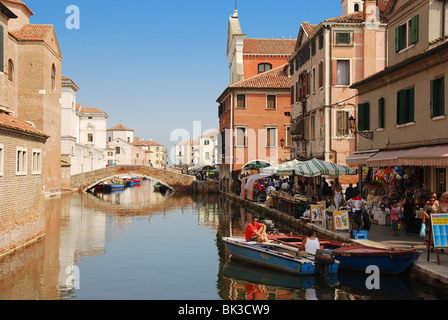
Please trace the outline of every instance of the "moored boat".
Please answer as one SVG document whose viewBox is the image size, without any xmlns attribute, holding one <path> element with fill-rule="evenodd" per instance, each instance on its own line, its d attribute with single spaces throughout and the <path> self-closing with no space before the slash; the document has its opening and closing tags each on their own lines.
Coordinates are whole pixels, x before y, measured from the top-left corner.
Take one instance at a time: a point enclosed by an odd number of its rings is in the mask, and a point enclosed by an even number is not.
<svg viewBox="0 0 448 320">
<path fill-rule="evenodd" d="M 282 244 L 274 243 L 246 242 L 244 239 L 238 238 L 223 237 L 222 240 L 226 248 L 235 260 L 239 260 L 272 269 L 296 275 L 312 275 L 319 270 L 326 274 L 337 273 L 339 262 L 334 260 L 329 264 L 316 268 L 318 261 L 313 258 L 297 257 L 297 248 Z"/>
<path fill-rule="evenodd" d="M 383 248 L 379 248 L 371 246 L 351 244 L 330 240 L 320 240 L 321 248 L 333 250 L 335 257 L 340 263 L 340 268 L 348 270 L 365 272 L 368 267 L 373 265 L 378 267 L 381 273 L 395 275 L 403 272 L 417 260 L 421 252 L 414 248 L 406 249 Z M 274 240 L 279 243 L 298 248 L 305 237 L 306 236 L 278 235 L 268 235 L 269 239 Z"/>
</svg>

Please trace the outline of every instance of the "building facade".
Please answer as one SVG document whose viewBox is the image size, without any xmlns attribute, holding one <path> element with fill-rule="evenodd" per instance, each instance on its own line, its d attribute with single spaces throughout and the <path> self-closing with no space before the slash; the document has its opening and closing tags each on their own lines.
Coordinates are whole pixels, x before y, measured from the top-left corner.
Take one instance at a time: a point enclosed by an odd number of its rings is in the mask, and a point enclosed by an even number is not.
<svg viewBox="0 0 448 320">
<path fill-rule="evenodd" d="M 49 136 L 46 142 L 45 154 L 43 155 L 45 159 L 44 188 L 47 193 L 61 190 L 61 110 L 60 106 L 61 90 L 61 68 L 62 56 L 53 26 L 30 24 L 30 17 L 34 14 L 25 3 L 19 0 L 2 0 L 3 8 L 0 20 L 0 84 L 0 106 L 4 107 L 19 119 L 32 122 L 37 128 Z"/>
<path fill-rule="evenodd" d="M 343 16 L 327 19 L 318 25 L 312 25 L 306 22 L 301 24 L 298 36 L 296 49 L 289 59 L 289 73 L 291 77 L 291 115 L 293 142 L 292 153 L 293 157 L 299 160 L 306 160 L 316 158 L 345 165 L 347 157 L 351 155 L 357 148 L 357 136 L 348 129 L 348 119 L 352 116 L 357 117 L 357 108 L 358 102 L 357 91 L 349 85 L 385 68 L 386 62 L 386 23 L 383 14 L 385 8 L 384 3 L 375 1 L 354 1 L 342 0 Z"/>
<path fill-rule="evenodd" d="M 227 56 L 229 61 L 230 75 L 230 84 L 224 91 L 217 100 L 219 107 L 218 115 L 220 123 L 219 132 L 220 148 L 217 161 L 220 167 L 220 179 L 224 188 L 232 188 L 233 181 L 237 181 L 237 177 L 248 163 L 259 160 L 272 164 L 276 164 L 290 159 L 289 145 L 290 109 L 290 80 L 287 74 L 287 60 L 294 51 L 296 40 L 288 39 L 254 39 L 248 38 L 242 33 L 237 10 L 229 17 L 227 47 Z"/>
<path fill-rule="evenodd" d="M 103 111 L 95 108 L 87 107 L 82 107 L 76 100 L 76 93 L 79 89 L 72 79 L 66 77 L 62 77 L 61 112 L 61 149 L 62 159 L 70 164 L 70 175 L 74 175 L 94 170 L 103 168 L 107 165 L 106 154 L 106 137 L 107 121 L 108 115 Z"/>
<path fill-rule="evenodd" d="M 446 114 L 447 99 L 448 43 L 448 5 L 445 1 L 417 0 L 409 2 L 396 0 L 391 0 L 385 12 L 388 20 L 388 64 L 387 68 L 351 86 L 359 91 L 359 112 L 356 130 L 371 134 L 371 139 L 360 138 L 358 151 L 347 160 L 352 164 L 367 167 L 391 167 L 404 166 L 421 168 L 424 174 L 424 188 L 441 194 L 446 191 L 448 160 L 448 120 Z"/>
</svg>

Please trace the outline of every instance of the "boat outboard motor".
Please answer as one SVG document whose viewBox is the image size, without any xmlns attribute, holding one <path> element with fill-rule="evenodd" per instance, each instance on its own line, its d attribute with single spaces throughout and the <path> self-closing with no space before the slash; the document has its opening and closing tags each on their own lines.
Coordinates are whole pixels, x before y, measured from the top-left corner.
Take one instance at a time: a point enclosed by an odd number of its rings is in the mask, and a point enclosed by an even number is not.
<svg viewBox="0 0 448 320">
<path fill-rule="evenodd" d="M 329 249 L 319 249 L 316 251 L 315 260 L 316 271 L 319 275 L 326 276 L 327 276 L 329 267 L 330 266 L 336 263 L 337 263 L 335 257 L 334 251 Z"/>
</svg>

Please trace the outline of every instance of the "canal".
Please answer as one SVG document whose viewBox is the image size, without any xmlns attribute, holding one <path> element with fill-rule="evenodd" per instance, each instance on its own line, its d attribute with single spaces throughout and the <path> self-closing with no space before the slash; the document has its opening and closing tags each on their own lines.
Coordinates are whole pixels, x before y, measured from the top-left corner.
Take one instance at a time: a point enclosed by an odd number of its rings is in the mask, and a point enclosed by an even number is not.
<svg viewBox="0 0 448 320">
<path fill-rule="evenodd" d="M 152 181 L 144 180 L 140 186 L 108 194 L 66 194 L 46 200 L 47 232 L 43 239 L 0 260 L 0 300 L 249 300 L 308 300 L 397 299 L 404 300 L 427 299 L 448 299 L 448 294 L 402 277 L 382 277 L 380 289 L 366 290 L 366 275 L 342 272 L 336 276 L 323 279 L 318 277 L 295 277 L 268 271 L 231 260 L 219 239 L 223 236 L 243 236 L 245 223 L 250 219 L 250 212 L 217 195 L 194 195 L 163 194 L 154 191 Z M 281 230 L 287 227 L 275 225 Z"/>
</svg>

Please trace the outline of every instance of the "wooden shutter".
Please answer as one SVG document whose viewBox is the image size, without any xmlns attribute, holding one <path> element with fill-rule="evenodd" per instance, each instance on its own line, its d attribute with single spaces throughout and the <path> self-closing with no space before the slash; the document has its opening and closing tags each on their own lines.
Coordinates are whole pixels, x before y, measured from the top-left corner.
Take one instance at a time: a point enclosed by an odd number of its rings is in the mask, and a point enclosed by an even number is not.
<svg viewBox="0 0 448 320">
<path fill-rule="evenodd" d="M 419 15 L 415 15 L 411 20 L 411 44 L 418 42 L 419 38 Z"/>
<path fill-rule="evenodd" d="M 370 130 L 370 106 L 368 102 L 364 104 L 364 130 Z"/>
<path fill-rule="evenodd" d="M 399 45 L 400 39 L 399 41 L 400 37 L 400 27 L 396 27 L 395 30 L 395 50 L 396 52 L 400 51 L 400 43 Z"/>
<path fill-rule="evenodd" d="M 408 122 L 414 122 L 414 93 L 415 89 L 413 88 L 412 88 L 408 90 L 409 103 L 408 104 Z"/>
<path fill-rule="evenodd" d="M 320 62 L 319 67 L 319 88 L 323 86 L 323 62 Z"/>
<path fill-rule="evenodd" d="M 431 80 L 430 83 L 430 117 L 433 118 L 436 113 L 434 109 L 435 109 L 435 91 L 437 90 L 435 87 L 436 83 L 434 82 L 437 80 Z"/>
<path fill-rule="evenodd" d="M 378 109 L 379 120 L 378 124 L 379 128 L 385 128 L 385 98 L 380 98 L 379 101 L 379 111 Z"/>
<path fill-rule="evenodd" d="M 365 105 L 363 104 L 358 104 L 358 131 L 362 131 L 365 130 L 364 125 L 365 121 L 364 116 L 364 109 Z"/>
<path fill-rule="evenodd" d="M 440 79 L 441 83 L 440 84 L 440 90 L 439 94 L 440 96 L 440 100 L 439 100 L 441 104 L 439 107 L 440 116 L 441 115 L 445 115 L 445 90 L 444 77 Z"/>
<path fill-rule="evenodd" d="M 4 27 L 0 26 L 0 72 L 4 72 L 4 33 L 3 28 Z"/>
</svg>

